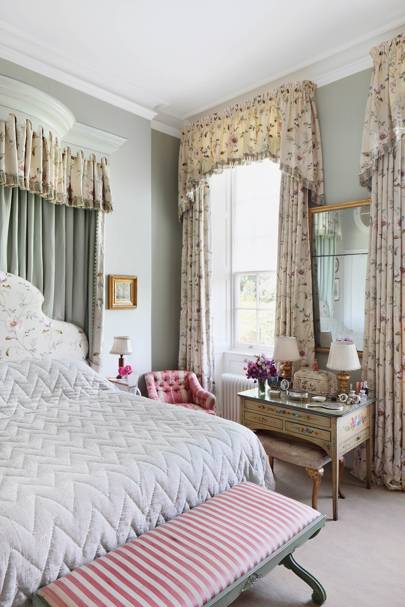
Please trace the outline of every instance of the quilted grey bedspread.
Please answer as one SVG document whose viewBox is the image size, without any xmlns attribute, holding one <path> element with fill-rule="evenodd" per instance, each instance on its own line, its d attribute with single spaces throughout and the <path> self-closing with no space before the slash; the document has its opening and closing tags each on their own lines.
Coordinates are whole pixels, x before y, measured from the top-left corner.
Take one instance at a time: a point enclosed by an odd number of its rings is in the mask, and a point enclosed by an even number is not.
<svg viewBox="0 0 405 607">
<path fill-rule="evenodd" d="M 16 363 L 0 363 L 0 606 L 31 605 L 30 597 L 37 588 L 109 551 L 244 479 L 273 488 L 273 478 L 261 445 L 252 432 L 238 424 L 213 416 L 119 392 L 83 363 L 32 359 Z"/>
</svg>

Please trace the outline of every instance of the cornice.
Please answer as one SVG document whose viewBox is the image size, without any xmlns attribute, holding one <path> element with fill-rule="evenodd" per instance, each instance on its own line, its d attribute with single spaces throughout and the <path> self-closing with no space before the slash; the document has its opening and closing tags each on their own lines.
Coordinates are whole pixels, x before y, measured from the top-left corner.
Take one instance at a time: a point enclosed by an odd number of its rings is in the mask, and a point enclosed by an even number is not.
<svg viewBox="0 0 405 607">
<path fill-rule="evenodd" d="M 16 114 L 17 118 L 24 120 L 28 119 L 32 122 L 33 128 L 43 127 L 45 131 L 49 130 L 57 136 L 59 140 L 68 145 L 75 151 L 79 149 L 105 156 L 109 156 L 115 152 L 128 140 L 124 137 L 77 122 L 74 115 L 68 107 L 55 98 L 32 86 L 18 80 L 0 75 L 0 119 L 7 119 L 10 113 Z"/>
<path fill-rule="evenodd" d="M 220 99 L 206 107 L 202 107 L 191 114 L 183 115 L 182 118 L 185 124 L 211 112 L 220 111 L 229 105 L 242 102 L 266 90 L 276 87 L 289 80 L 311 80 L 321 87 L 372 67 L 372 61 L 370 55 L 371 48 L 397 35 L 405 32 L 404 17 L 396 22 L 374 31 L 348 45 L 333 49 L 329 52 L 314 58 L 309 62 L 298 64 L 286 72 L 276 74 L 269 80 L 255 83 L 246 89 L 240 91 L 229 97 Z"/>
<path fill-rule="evenodd" d="M 177 138 L 181 138 L 181 134 L 180 129 L 177 128 L 167 124 L 158 120 L 152 120 L 151 123 L 151 128 L 154 130 L 159 131 Z"/>
<path fill-rule="evenodd" d="M 20 81 L 1 75 L 0 76 L 0 115 L 4 120 L 11 112 L 20 117 L 29 118 L 33 124 L 34 128 L 42 126 L 56 134 L 59 139 L 62 139 L 66 133 L 70 130 L 75 122 L 75 118 L 72 112 L 62 103 L 57 99 L 32 86 Z"/>
<path fill-rule="evenodd" d="M 52 50 L 42 46 L 19 30 L 0 19 L 0 57 L 43 75 L 103 101 L 151 121 L 156 116 L 157 112 L 150 108 L 139 104 L 125 97 L 115 93 L 72 74 L 65 70 L 35 57 L 39 48 L 46 50 L 49 56 L 53 57 Z"/>
<path fill-rule="evenodd" d="M 74 150 L 80 149 L 84 150 L 105 156 L 109 156 L 115 152 L 126 143 L 127 139 L 109 132 L 102 130 L 77 122 L 76 122 L 62 140 Z"/>
</svg>

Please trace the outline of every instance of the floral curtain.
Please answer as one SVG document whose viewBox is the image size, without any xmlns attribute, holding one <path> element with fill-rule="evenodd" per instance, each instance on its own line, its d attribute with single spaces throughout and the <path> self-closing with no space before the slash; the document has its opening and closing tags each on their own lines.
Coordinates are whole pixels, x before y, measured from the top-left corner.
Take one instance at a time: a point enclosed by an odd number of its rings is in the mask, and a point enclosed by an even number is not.
<svg viewBox="0 0 405 607">
<path fill-rule="evenodd" d="M 314 348 L 311 275 L 308 232 L 303 226 L 307 219 L 307 206 L 309 199 L 315 204 L 323 202 L 323 176 L 321 143 L 315 101 L 315 86 L 311 81 L 288 83 L 240 105 L 235 105 L 222 113 L 214 113 L 195 122 L 182 132 L 179 160 L 179 216 L 184 221 L 191 222 L 188 214 L 197 202 L 201 206 L 201 183 L 206 188 L 207 177 L 228 167 L 268 158 L 278 162 L 285 176 L 281 192 L 280 231 L 283 235 L 279 263 L 277 300 L 280 304 L 277 323 L 279 334 L 295 334 L 300 342 L 304 360 L 312 361 Z M 208 369 L 212 361 L 204 344 L 202 351 L 195 344 L 197 338 L 202 343 L 211 344 L 209 314 L 209 272 L 201 273 L 201 259 L 194 257 L 194 249 L 206 245 L 209 239 L 199 240 L 200 231 L 195 232 L 196 241 L 190 242 L 191 232 L 183 229 L 188 239 L 183 251 L 181 335 L 180 344 L 180 364 L 191 370 Z M 283 274 L 284 267 L 292 268 L 298 259 L 304 275 L 287 276 Z M 195 299 L 195 293 L 206 304 L 200 308 Z M 199 327 L 198 337 L 194 338 L 191 327 Z M 299 206 L 298 215 L 289 208 Z M 193 278 L 193 291 L 189 288 L 191 274 Z M 295 226 L 299 226 L 299 235 L 292 232 Z M 200 264 L 190 271 L 195 262 Z M 206 375 L 212 376 L 212 368 Z M 205 257 L 210 257 L 207 249 Z"/>
<path fill-rule="evenodd" d="M 390 489 L 405 489 L 405 384 L 404 379 L 405 357 L 405 125 L 405 36 L 399 36 L 372 50 L 374 66 L 366 113 L 363 142 L 360 181 L 371 189 L 371 220 L 366 302 L 365 341 L 363 359 L 363 371 L 371 389 L 375 392 L 376 402 L 375 444 L 374 462 L 376 478 Z M 362 471 L 358 461 L 357 470 Z"/>
<path fill-rule="evenodd" d="M 302 362 L 311 365 L 314 361 L 314 330 L 310 244 L 308 230 L 308 205 L 309 191 L 300 181 L 289 175 L 283 174 L 281 184 L 280 201 L 277 281 L 275 334 L 297 336 L 298 344 Z"/>
<path fill-rule="evenodd" d="M 262 94 L 243 104 L 233 106 L 223 113 L 214 113 L 195 122 L 182 132 L 179 163 L 179 210 L 180 216 L 193 204 L 195 188 L 202 179 L 226 167 L 267 158 L 277 161 L 284 172 L 302 181 L 305 187 L 313 192 L 313 202 L 320 202 L 323 197 L 323 175 L 321 146 L 319 128 L 315 104 L 315 84 L 309 81 L 288 83 L 272 91 Z"/>
<path fill-rule="evenodd" d="M 39 195 L 51 202 L 76 207 L 93 209 L 108 212 L 112 211 L 111 193 L 106 158 L 98 162 L 95 156 L 85 158 L 83 151 L 74 155 L 69 148 L 63 148 L 50 131 L 46 136 L 42 128 L 35 132 L 29 120 L 18 121 L 11 113 L 8 120 L 0 120 L 0 185 L 20 188 Z"/>
<path fill-rule="evenodd" d="M 204 388 L 211 389 L 213 384 L 213 348 L 211 330 L 211 312 L 210 308 L 211 294 L 211 255 L 209 189 L 207 182 L 202 181 L 195 191 L 194 204 L 183 214 L 182 264 L 179 365 L 181 369 L 193 370 L 199 377 Z"/>
</svg>

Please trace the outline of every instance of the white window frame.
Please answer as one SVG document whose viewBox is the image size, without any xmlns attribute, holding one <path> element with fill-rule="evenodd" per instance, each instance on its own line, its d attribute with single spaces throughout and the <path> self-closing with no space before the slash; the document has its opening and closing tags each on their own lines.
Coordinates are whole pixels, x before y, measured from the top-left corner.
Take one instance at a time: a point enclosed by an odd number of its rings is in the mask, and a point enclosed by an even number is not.
<svg viewBox="0 0 405 607">
<path fill-rule="evenodd" d="M 261 311 L 263 312 L 268 311 L 269 308 L 260 306 L 258 298 L 259 294 L 257 287 L 259 276 L 263 274 L 271 274 L 272 271 L 268 270 L 264 271 L 244 271 L 232 272 L 232 341 L 233 349 L 242 351 L 247 349 L 250 350 L 256 350 L 261 349 L 267 352 L 271 351 L 274 347 L 274 344 L 251 343 L 239 342 L 237 333 L 238 321 L 238 314 L 240 310 L 252 310 L 256 312 L 256 314 Z M 250 307 L 237 305 L 239 302 L 239 278 L 246 275 L 252 275 L 256 276 L 256 307 Z M 258 315 L 256 321 L 256 335 L 259 335 Z"/>
</svg>

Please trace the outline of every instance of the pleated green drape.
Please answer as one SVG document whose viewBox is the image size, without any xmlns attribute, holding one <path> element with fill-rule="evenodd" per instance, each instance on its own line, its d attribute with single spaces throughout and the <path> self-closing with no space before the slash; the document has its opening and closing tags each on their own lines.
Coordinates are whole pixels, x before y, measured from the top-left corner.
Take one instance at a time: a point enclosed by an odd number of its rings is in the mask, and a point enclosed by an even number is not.
<svg viewBox="0 0 405 607">
<path fill-rule="evenodd" d="M 71 322 L 83 328 L 89 339 L 89 361 L 96 364 L 100 348 L 94 346 L 94 305 L 97 295 L 97 234 L 99 217 L 96 211 L 53 204 L 35 194 L 14 187 L 0 186 L 0 269 L 21 276 L 36 286 L 44 295 L 44 313 L 54 319 Z"/>
</svg>

